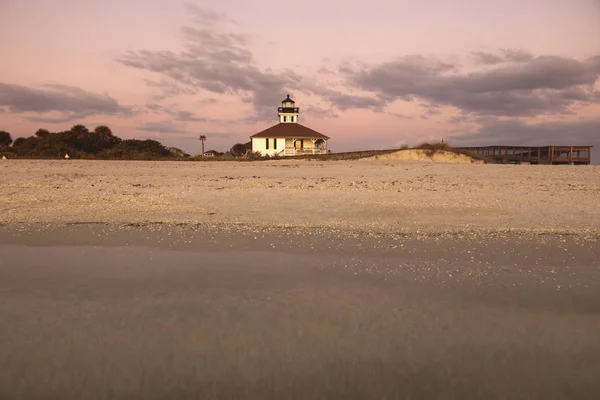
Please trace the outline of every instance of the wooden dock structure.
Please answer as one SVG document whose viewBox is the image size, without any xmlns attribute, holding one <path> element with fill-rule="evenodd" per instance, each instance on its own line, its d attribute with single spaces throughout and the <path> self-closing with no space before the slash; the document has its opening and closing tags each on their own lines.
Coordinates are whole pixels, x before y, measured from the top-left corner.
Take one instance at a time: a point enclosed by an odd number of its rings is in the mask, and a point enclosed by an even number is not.
<svg viewBox="0 0 600 400">
<path fill-rule="evenodd" d="M 458 147 L 457 149 L 469 152 L 477 156 L 503 163 L 512 164 L 534 164 L 557 165 L 590 165 L 592 146 L 544 146 L 540 147 L 522 146 L 485 146 L 481 147 Z"/>
</svg>

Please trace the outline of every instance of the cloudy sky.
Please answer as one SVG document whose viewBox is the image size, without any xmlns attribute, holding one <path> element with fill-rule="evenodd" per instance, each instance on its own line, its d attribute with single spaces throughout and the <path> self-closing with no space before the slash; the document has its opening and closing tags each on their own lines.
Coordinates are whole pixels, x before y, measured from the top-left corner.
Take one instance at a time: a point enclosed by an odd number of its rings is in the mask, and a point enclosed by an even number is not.
<svg viewBox="0 0 600 400">
<path fill-rule="evenodd" d="M 91 127 L 106 123 L 122 138 L 152 138 L 195 154 L 200 151 L 199 134 L 207 135 L 207 148 L 225 150 L 277 122 L 276 109 L 289 92 L 301 109 L 301 123 L 332 137 L 329 147 L 336 151 L 389 147 L 441 139 L 456 145 L 492 145 L 590 144 L 600 146 L 600 0 L 304 0 L 298 1 L 250 0 L 0 0 L 0 130 L 9 131 L 15 137 L 32 135 L 40 126 L 58 132 L 80 122 Z"/>
</svg>

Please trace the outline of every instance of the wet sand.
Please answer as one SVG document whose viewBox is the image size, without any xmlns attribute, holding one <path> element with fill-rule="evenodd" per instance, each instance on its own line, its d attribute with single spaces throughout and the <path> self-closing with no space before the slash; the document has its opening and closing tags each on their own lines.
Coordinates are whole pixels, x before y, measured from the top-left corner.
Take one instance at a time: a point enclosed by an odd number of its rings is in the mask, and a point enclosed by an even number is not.
<svg viewBox="0 0 600 400">
<path fill-rule="evenodd" d="M 137 224 L 10 224 L 0 230 L 0 399 L 82 398 L 87 399 L 234 398 L 428 398 L 597 399 L 600 393 L 600 244 L 595 236 L 546 234 L 356 234 L 335 230 L 268 229 L 244 227 L 213 228 L 203 225 Z"/>
</svg>

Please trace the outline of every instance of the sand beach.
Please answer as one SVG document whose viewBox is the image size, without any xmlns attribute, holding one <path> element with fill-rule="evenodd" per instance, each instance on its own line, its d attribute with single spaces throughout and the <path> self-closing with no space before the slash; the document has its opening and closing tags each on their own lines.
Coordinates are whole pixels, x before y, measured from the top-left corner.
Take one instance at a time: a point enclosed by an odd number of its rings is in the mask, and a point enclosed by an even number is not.
<svg viewBox="0 0 600 400">
<path fill-rule="evenodd" d="M 314 161 L 228 162 L 164 162 L 63 160 L 49 161 L 5 160 L 0 165 L 2 192 L 0 203 L 0 222 L 7 224 L 34 222 L 60 223 L 71 222 L 146 223 L 151 222 L 176 223 L 234 224 L 267 227 L 307 227 L 393 233 L 499 230 L 526 231 L 592 231 L 600 229 L 600 166 L 546 166 L 484 165 L 365 159 L 358 161 L 318 162 Z"/>
<path fill-rule="evenodd" d="M 483 165 L 382 159 L 354 161 L 184 162 L 50 161 L 6 160 L 0 163 L 0 327 L 0 399 L 75 398 L 79 399 L 186 398 L 214 399 L 321 398 L 433 398 L 596 399 L 600 394 L 600 233 L 600 168 L 594 167 Z"/>
</svg>

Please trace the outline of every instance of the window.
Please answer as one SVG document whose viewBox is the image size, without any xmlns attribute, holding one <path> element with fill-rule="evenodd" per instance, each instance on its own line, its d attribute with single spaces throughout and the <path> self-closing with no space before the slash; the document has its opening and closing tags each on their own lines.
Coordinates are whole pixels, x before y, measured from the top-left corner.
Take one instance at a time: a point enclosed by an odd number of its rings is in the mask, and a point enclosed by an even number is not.
<svg viewBox="0 0 600 400">
<path fill-rule="evenodd" d="M 266 138 L 266 148 L 268 151 L 269 147 L 269 140 L 270 139 Z"/>
<path fill-rule="evenodd" d="M 291 122 L 294 122 L 294 116 L 291 117 Z"/>
<path fill-rule="evenodd" d="M 283 122 L 286 122 L 286 116 L 283 116 Z"/>
<path fill-rule="evenodd" d="M 275 149 L 276 151 L 277 147 L 277 140 L 275 137 L 273 140 L 273 149 Z"/>
</svg>

